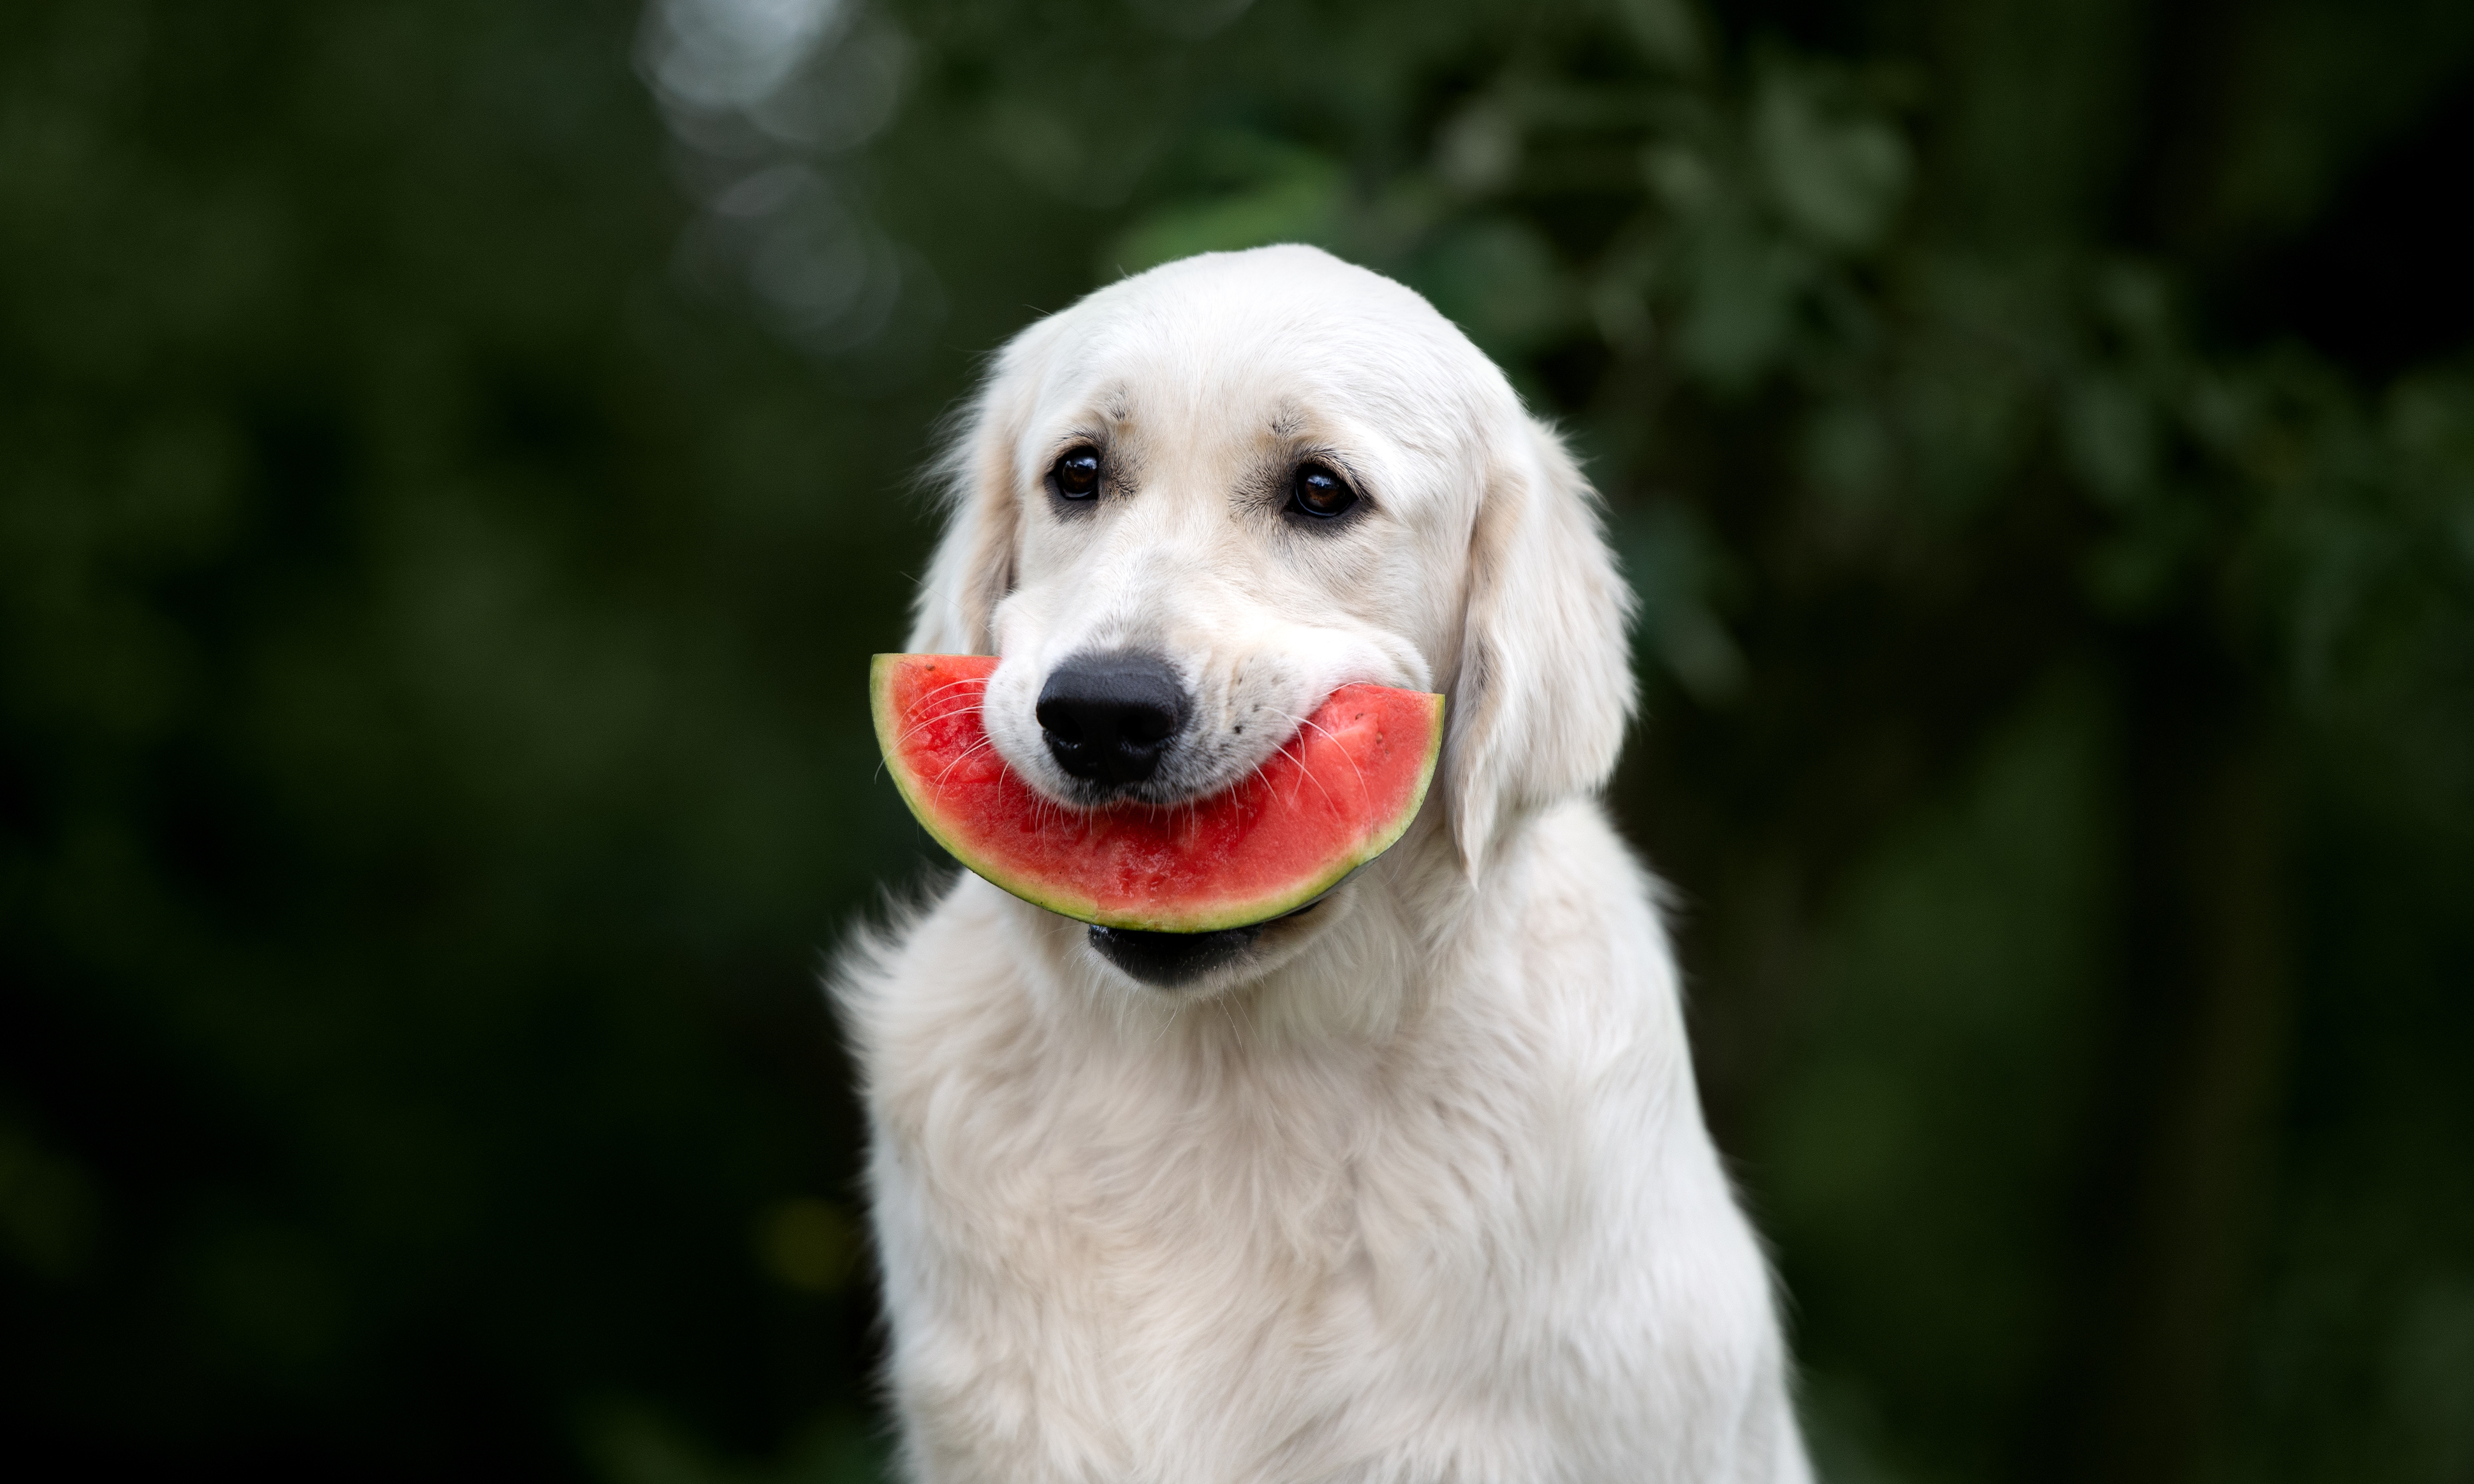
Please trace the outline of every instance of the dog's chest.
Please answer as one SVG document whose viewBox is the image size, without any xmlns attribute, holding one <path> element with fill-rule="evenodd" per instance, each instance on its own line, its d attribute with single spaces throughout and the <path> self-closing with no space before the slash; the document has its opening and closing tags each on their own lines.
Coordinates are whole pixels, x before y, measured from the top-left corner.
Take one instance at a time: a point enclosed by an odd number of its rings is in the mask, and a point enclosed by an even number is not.
<svg viewBox="0 0 2474 1484">
<path fill-rule="evenodd" d="M 1515 1274 L 1488 1257 L 1505 1245 L 1499 1199 L 1519 1135 L 1492 1088 L 1402 1100 L 1373 1058 L 1329 1056 L 1285 1064 L 1204 1060 L 1165 1071 L 1157 1057 L 1025 1080 L 1047 1091 L 958 1127 L 921 1123 L 897 1141 L 879 1191 L 908 1207 L 887 1264 L 920 1274 L 903 1326 L 897 1371 L 909 1405 L 933 1432 L 1033 1434 L 1118 1468 L 1163 1461 L 1156 1448 L 1218 1449 L 1223 1463 L 1278 1441 L 1311 1450 L 1318 1437 L 1356 1429 L 1345 1414 L 1429 1412 L 1464 1383 L 1439 1357 L 1516 1355 L 1530 1342 L 1514 1319 L 1549 1308 L 1514 1290 L 1541 1277 L 1537 1263 Z"/>
</svg>

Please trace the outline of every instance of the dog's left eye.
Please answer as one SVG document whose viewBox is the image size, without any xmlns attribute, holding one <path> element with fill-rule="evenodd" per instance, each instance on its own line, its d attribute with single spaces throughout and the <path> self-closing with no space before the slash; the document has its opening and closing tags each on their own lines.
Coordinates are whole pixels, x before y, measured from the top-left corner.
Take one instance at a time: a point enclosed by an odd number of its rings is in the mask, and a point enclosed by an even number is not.
<svg viewBox="0 0 2474 1484">
<path fill-rule="evenodd" d="M 1296 473 L 1291 501 L 1291 508 L 1319 519 L 1329 520 L 1344 514 L 1358 503 L 1359 497 L 1337 474 L 1322 465 L 1310 463 L 1301 466 Z"/>
</svg>

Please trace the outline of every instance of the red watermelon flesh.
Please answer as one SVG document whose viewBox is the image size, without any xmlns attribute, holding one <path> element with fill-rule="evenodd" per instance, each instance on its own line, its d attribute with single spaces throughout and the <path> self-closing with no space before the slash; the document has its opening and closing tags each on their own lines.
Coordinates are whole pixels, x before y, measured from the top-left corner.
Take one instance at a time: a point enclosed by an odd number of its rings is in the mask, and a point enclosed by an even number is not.
<svg viewBox="0 0 2474 1484">
<path fill-rule="evenodd" d="M 981 696 L 998 660 L 982 656 L 881 654 L 871 665 L 872 708 L 880 744 L 904 799 L 929 832 L 968 868 L 1016 896 L 1066 916 L 1113 928 L 1187 933 L 1211 932 L 1263 922 L 1309 903 L 1396 840 L 1416 815 L 1431 780 L 1441 742 L 1443 696 L 1362 684 L 1339 688 L 1261 768 L 1221 794 L 1170 807 L 1129 803 L 1086 810 L 1062 805 L 1038 792 L 1001 759 L 982 727 Z"/>
</svg>

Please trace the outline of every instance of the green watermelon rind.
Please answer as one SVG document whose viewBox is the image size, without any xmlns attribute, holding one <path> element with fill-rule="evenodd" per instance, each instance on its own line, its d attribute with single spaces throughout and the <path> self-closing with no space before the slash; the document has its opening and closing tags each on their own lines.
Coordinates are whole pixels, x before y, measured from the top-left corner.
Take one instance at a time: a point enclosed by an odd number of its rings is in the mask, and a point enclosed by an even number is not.
<svg viewBox="0 0 2474 1484">
<path fill-rule="evenodd" d="M 899 792 L 914 817 L 937 843 L 974 874 L 1025 902 L 1069 918 L 1113 929 L 1187 934 L 1217 932 L 1257 925 L 1305 907 L 1389 849 L 1406 833 L 1423 806 L 1440 758 L 1445 697 L 1432 693 L 1423 695 L 1430 708 L 1426 744 L 1415 787 L 1397 814 L 1355 850 L 1335 858 L 1322 871 L 1275 896 L 1174 913 L 1102 912 L 1094 901 L 1052 891 L 992 864 L 940 822 L 902 760 L 890 698 L 894 667 L 916 656 L 901 652 L 873 655 L 870 669 L 871 713 L 880 748 Z"/>
</svg>

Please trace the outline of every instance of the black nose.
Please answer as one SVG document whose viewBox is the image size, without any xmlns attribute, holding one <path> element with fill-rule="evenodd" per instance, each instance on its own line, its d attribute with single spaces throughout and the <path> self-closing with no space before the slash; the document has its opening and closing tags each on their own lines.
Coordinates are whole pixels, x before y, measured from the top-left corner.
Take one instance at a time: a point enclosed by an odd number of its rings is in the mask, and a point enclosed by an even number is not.
<svg viewBox="0 0 2474 1484">
<path fill-rule="evenodd" d="M 1111 784 L 1137 783 L 1153 775 L 1164 748 L 1185 720 L 1188 699 L 1175 672 L 1164 661 L 1150 655 L 1122 652 L 1073 658 L 1054 670 L 1042 690 L 1034 711 L 1051 751 L 1061 767 L 1076 777 Z"/>
</svg>

